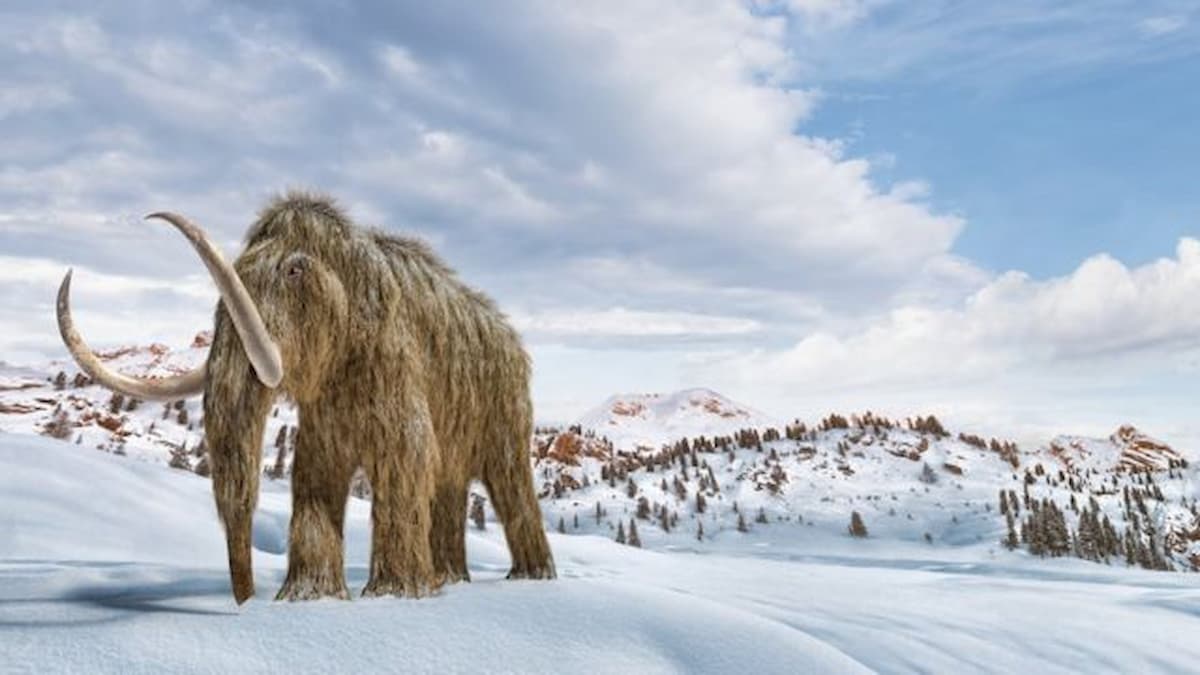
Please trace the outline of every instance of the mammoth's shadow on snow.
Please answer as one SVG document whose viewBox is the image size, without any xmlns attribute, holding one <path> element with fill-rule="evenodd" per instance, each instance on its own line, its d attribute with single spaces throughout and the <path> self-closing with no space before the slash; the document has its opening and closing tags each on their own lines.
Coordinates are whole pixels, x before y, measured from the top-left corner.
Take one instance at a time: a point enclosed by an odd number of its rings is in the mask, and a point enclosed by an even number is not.
<svg viewBox="0 0 1200 675">
<path fill-rule="evenodd" d="M 114 623 L 149 614 L 208 615 L 236 615 L 237 611 L 232 606 L 221 608 L 228 593 L 228 582 L 225 576 L 213 571 L 189 570 L 131 562 L 30 560 L 0 562 L 0 597 L 0 628 L 56 628 Z M 63 608 L 61 612 L 33 613 L 22 609 L 38 605 Z"/>
</svg>

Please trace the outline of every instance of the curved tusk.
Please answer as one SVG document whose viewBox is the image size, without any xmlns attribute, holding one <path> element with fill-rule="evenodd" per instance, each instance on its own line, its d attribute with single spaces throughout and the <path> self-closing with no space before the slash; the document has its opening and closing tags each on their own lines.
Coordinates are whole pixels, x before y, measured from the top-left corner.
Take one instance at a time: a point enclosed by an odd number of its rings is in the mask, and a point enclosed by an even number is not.
<svg viewBox="0 0 1200 675">
<path fill-rule="evenodd" d="M 161 219 L 173 225 L 190 241 L 212 276 L 238 333 L 245 351 L 261 383 L 269 388 L 276 388 L 283 378 L 283 368 L 280 353 L 265 326 L 256 305 L 238 276 L 236 271 L 224 258 L 202 229 L 180 215 L 169 212 L 158 212 L 147 215 L 147 219 Z"/>
<path fill-rule="evenodd" d="M 116 372 L 106 367 L 86 344 L 76 329 L 70 311 L 69 296 L 72 270 L 68 270 L 58 290 L 56 313 L 60 334 L 65 344 L 81 369 L 96 382 L 110 389 L 126 395 L 145 400 L 176 400 L 197 395 L 203 392 L 205 384 L 205 367 L 201 366 L 183 374 L 161 378 L 144 378 L 127 376 Z"/>
</svg>

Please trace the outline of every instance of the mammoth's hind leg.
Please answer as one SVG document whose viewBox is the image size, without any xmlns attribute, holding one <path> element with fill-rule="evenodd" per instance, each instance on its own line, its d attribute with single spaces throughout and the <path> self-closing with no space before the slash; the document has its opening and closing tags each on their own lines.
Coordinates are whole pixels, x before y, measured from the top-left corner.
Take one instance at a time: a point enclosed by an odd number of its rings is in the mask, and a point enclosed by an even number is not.
<svg viewBox="0 0 1200 675">
<path fill-rule="evenodd" d="M 497 516 L 503 527 L 513 566 L 507 576 L 511 579 L 552 579 L 556 577 L 555 565 L 545 533 L 541 514 L 535 491 L 528 450 L 529 429 L 519 429 L 510 436 L 501 453 L 485 466 L 484 482 Z"/>
<path fill-rule="evenodd" d="M 337 452 L 331 444 L 324 444 L 305 429 L 302 421 L 293 467 L 292 486 L 293 508 L 289 532 L 287 579 L 276 596 L 276 600 L 304 600 L 324 597 L 349 598 L 344 575 L 343 524 L 352 470 L 351 462 Z"/>
<path fill-rule="evenodd" d="M 466 562 L 465 535 L 467 504 L 467 489 L 465 484 L 449 483 L 440 483 L 431 502 L 430 546 L 435 570 L 446 574 L 446 582 L 471 581 Z"/>
</svg>

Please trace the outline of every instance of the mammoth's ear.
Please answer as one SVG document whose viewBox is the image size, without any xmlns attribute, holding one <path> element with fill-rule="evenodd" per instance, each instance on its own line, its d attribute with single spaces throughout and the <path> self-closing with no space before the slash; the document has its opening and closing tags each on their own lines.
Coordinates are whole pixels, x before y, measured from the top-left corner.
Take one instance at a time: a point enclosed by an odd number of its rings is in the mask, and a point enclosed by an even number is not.
<svg viewBox="0 0 1200 675">
<path fill-rule="evenodd" d="M 281 263 L 279 268 L 280 274 L 283 280 L 288 283 L 298 283 L 302 281 L 311 268 L 311 261 L 308 256 L 302 253 L 293 253 L 285 258 Z"/>
</svg>

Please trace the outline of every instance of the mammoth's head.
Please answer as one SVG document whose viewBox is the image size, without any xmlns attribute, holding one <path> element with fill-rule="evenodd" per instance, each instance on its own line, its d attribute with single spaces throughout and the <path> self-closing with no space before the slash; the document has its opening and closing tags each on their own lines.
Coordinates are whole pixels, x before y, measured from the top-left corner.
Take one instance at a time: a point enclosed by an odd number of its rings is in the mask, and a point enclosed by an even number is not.
<svg viewBox="0 0 1200 675">
<path fill-rule="evenodd" d="M 253 228 L 245 249 L 232 264 L 226 260 L 201 228 L 176 213 L 160 212 L 146 217 L 169 222 L 190 241 L 219 290 L 222 303 L 217 314 L 216 339 L 207 365 L 183 374 L 162 378 L 141 378 L 124 375 L 108 369 L 88 347 L 74 326 L 69 303 L 71 272 L 66 275 L 58 292 L 57 315 L 61 337 L 80 367 L 98 383 L 130 396 L 148 400 L 174 400 L 203 393 L 206 379 L 221 375 L 213 369 L 248 361 L 259 383 L 269 389 L 279 389 L 302 400 L 320 387 L 335 359 L 338 338 L 345 331 L 348 314 L 346 292 L 321 245 L 323 238 L 310 236 L 302 219 L 286 212 L 266 213 Z"/>
</svg>

